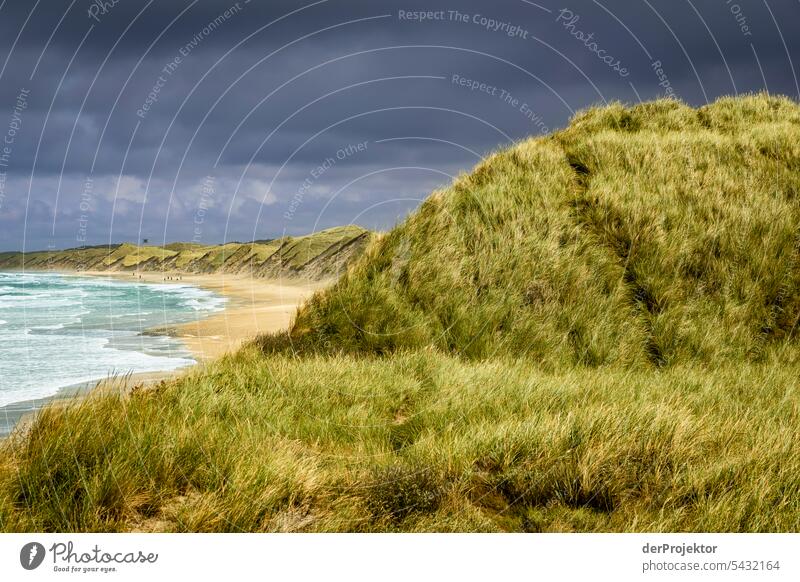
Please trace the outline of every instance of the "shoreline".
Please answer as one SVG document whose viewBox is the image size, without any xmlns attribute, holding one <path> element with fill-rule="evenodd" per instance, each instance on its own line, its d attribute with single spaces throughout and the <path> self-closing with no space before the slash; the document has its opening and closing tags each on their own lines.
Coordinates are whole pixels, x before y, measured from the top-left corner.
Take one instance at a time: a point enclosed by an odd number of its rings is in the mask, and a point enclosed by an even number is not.
<svg viewBox="0 0 800 582">
<path fill-rule="evenodd" d="M 171 370 L 136 373 L 110 378 L 101 378 L 63 387 L 51 396 L 12 403 L 0 408 L 0 440 L 23 430 L 37 412 L 47 406 L 73 403 L 98 390 L 128 391 L 139 386 L 147 386 L 178 377 L 204 363 L 218 358 L 237 349 L 243 344 L 258 335 L 287 329 L 299 306 L 315 292 L 330 285 L 331 281 L 277 280 L 256 278 L 237 274 L 186 274 L 178 272 L 138 272 L 92 271 L 41 271 L 73 276 L 101 278 L 109 277 L 133 283 L 162 284 L 185 284 L 212 291 L 228 299 L 220 312 L 203 315 L 193 321 L 148 329 L 144 333 L 155 335 L 167 335 L 180 341 L 192 355 L 195 364 Z"/>
<path fill-rule="evenodd" d="M 109 277 L 138 283 L 157 284 L 185 284 L 209 290 L 227 299 L 223 310 L 189 322 L 154 328 L 146 331 L 155 335 L 167 335 L 182 342 L 198 362 L 213 360 L 239 348 L 244 342 L 261 334 L 287 329 L 299 306 L 316 292 L 329 286 L 334 280 L 314 281 L 286 279 L 262 279 L 239 274 L 186 274 L 178 272 L 145 272 L 133 273 L 100 271 L 69 272 L 70 276 Z"/>
</svg>

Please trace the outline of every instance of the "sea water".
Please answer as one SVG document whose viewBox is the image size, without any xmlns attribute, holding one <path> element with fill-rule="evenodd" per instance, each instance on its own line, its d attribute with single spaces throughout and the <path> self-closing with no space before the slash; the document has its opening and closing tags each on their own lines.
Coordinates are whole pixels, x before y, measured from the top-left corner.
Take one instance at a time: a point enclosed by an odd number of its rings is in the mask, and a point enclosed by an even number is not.
<svg viewBox="0 0 800 582">
<path fill-rule="evenodd" d="M 141 333 L 151 328 L 187 322 L 223 309 L 225 299 L 209 291 L 181 283 L 150 284 L 116 278 L 96 278 L 45 273 L 0 273 L 0 407 L 55 395 L 63 387 L 133 373 L 173 370 L 193 364 L 190 354 L 178 339 Z"/>
</svg>

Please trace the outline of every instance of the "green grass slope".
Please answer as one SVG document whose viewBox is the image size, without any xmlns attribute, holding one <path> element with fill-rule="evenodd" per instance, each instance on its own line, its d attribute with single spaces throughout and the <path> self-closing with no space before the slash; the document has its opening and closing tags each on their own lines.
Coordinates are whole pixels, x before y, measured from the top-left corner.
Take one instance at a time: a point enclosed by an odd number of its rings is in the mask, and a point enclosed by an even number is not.
<svg viewBox="0 0 800 582">
<path fill-rule="evenodd" d="M 209 246 L 190 243 L 173 243 L 163 246 L 139 246 L 129 243 L 107 246 L 27 253 L 0 253 L 0 269 L 59 270 L 107 271 L 176 271 L 199 274 L 221 272 L 246 274 L 264 278 L 295 277 L 310 279 L 323 279 L 337 276 L 353 260 L 363 252 L 373 235 L 361 227 L 352 225 L 329 229 L 301 237 L 287 237 L 275 240 Z"/>
<path fill-rule="evenodd" d="M 800 531 L 800 410 L 797 393 L 798 367 L 760 364 L 724 365 L 712 370 L 679 366 L 660 372 L 578 368 L 558 374 L 541 372 L 522 360 L 498 359 L 474 362 L 425 350 L 390 357 L 316 356 L 298 359 L 288 354 L 266 357 L 252 346 L 184 379 L 125 397 L 94 397 L 77 407 L 43 413 L 27 438 L 9 446 L 0 457 L 0 529 L 7 531 L 773 531 Z"/>
<path fill-rule="evenodd" d="M 317 298 L 298 318 L 295 339 L 321 340 L 351 351 L 377 353 L 428 346 L 473 358 L 504 354 L 528 358 L 545 366 L 600 365 L 664 366 L 678 362 L 757 359 L 797 341 L 800 295 L 800 108 L 789 100 L 761 97 L 721 100 L 697 111 L 672 100 L 650 103 L 627 109 L 619 105 L 582 112 L 563 133 L 532 140 L 493 155 L 450 187 L 431 196 L 417 213 L 371 248 L 365 258 L 332 291 Z"/>
<path fill-rule="evenodd" d="M 126 396 L 96 395 L 77 406 L 44 411 L 28 433 L 7 441 L 0 457 L 0 530 L 30 531 L 800 531 L 800 365 L 797 340 L 800 203 L 800 107 L 791 101 L 761 95 L 722 100 L 696 111 L 674 101 L 593 109 L 579 115 L 564 131 L 499 152 L 431 198 L 400 227 L 373 242 L 335 287 L 315 297 L 298 316 L 291 332 L 262 338 L 238 352 L 176 381 Z"/>
</svg>

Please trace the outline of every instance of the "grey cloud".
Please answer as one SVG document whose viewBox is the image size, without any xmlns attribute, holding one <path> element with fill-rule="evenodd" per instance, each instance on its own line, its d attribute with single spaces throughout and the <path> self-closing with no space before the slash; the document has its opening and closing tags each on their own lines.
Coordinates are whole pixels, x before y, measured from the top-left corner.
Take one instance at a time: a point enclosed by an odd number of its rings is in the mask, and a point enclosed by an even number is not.
<svg viewBox="0 0 800 582">
<path fill-rule="evenodd" d="M 470 169 L 478 156 L 512 140 L 563 126 L 574 110 L 605 100 L 637 101 L 664 94 L 664 77 L 680 97 L 695 105 L 731 93 L 763 90 L 799 96 L 790 60 L 799 63 L 800 3 L 769 0 L 695 3 L 685 0 L 537 2 L 539 6 L 522 0 L 429 2 L 388 0 L 373 2 L 352 0 L 244 2 L 220 19 L 236 3 L 225 0 L 119 0 L 94 19 L 88 16 L 92 1 L 56 0 L 35 4 L 21 0 L 7 0 L 0 11 L 0 64 L 8 57 L 0 89 L 0 135 L 6 132 L 20 88 L 31 91 L 5 172 L 7 177 L 0 199 L 0 249 L 75 246 L 81 220 L 88 221 L 89 244 L 146 238 L 174 240 L 191 238 L 204 176 L 214 175 L 218 196 L 203 222 L 203 240 L 263 238 L 356 220 L 368 227 L 387 228 L 450 175 Z M 296 196 L 313 169 L 348 144 L 368 142 L 367 152 L 342 160 L 316 180 L 299 204 Z M 467 21 L 400 21 L 398 10 L 457 10 L 470 16 Z M 591 35 L 598 48 L 620 60 L 630 75 L 622 77 L 572 34 L 576 29 Z M 454 74 L 497 88 L 494 95 L 452 83 Z M 95 181 L 89 212 L 81 211 L 87 175 Z M 477 13 L 496 20 L 499 29 L 490 31 L 470 19 Z M 564 7 L 580 18 L 570 27 L 557 15 Z M 526 38 L 504 35 L 503 23 L 520 28 Z M 514 106 L 497 95 L 503 89 L 519 100 Z M 652 68 L 653 60 L 661 61 L 663 79 Z M 330 196 L 351 182 L 335 200 Z"/>
</svg>

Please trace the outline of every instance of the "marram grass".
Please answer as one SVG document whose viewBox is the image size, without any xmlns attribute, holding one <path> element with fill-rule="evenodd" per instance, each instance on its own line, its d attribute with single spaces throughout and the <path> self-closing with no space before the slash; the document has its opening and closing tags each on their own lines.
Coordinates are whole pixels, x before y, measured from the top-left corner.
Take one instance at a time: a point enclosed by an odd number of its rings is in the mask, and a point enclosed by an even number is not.
<svg viewBox="0 0 800 582">
<path fill-rule="evenodd" d="M 757 96 L 722 100 L 696 111 L 671 99 L 627 108 L 617 105 L 580 113 L 567 129 L 549 137 L 529 140 L 493 155 L 447 189 L 434 193 L 413 216 L 376 243 L 333 290 L 317 297 L 300 315 L 292 336 L 304 345 L 329 345 L 346 352 L 381 353 L 429 346 L 470 358 L 490 358 L 500 354 L 524 357 L 542 367 L 565 370 L 577 365 L 646 368 L 690 362 L 757 361 L 773 350 L 797 352 L 798 319 L 800 315 L 800 107 L 790 100 Z"/>
<path fill-rule="evenodd" d="M 471 362 L 429 351 L 397 354 L 389 358 L 342 356 L 265 356 L 254 345 L 180 381 L 131 395 L 94 397 L 77 407 L 43 413 L 27 438 L 4 451 L 0 503 L 0 525 L 5 530 L 116 531 L 800 531 L 800 411 L 796 392 L 799 367 L 772 362 L 723 366 L 710 370 L 678 366 L 659 371 L 598 370 L 583 368 L 557 373 L 538 372 L 525 360 Z"/>
<path fill-rule="evenodd" d="M 498 152 L 449 187 L 435 193 L 408 220 L 373 243 L 335 287 L 310 301 L 289 333 L 266 337 L 184 378 L 126 396 L 96 395 L 74 406 L 44 411 L 26 434 L 7 441 L 0 457 L 0 530 L 15 531 L 800 531 L 800 349 L 800 106 L 786 99 L 760 95 L 725 99 L 696 110 L 674 101 L 592 109 L 577 116 L 566 130 Z"/>
</svg>

